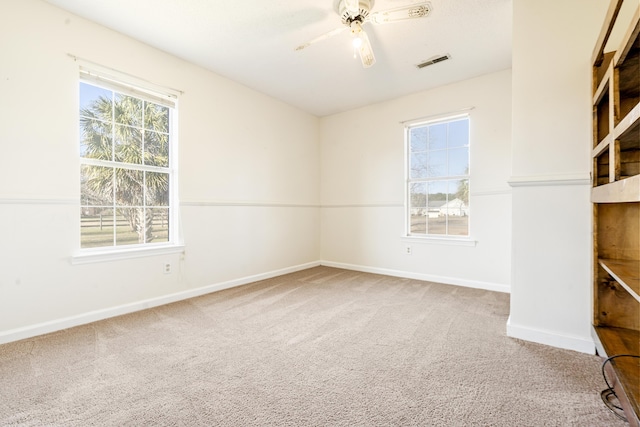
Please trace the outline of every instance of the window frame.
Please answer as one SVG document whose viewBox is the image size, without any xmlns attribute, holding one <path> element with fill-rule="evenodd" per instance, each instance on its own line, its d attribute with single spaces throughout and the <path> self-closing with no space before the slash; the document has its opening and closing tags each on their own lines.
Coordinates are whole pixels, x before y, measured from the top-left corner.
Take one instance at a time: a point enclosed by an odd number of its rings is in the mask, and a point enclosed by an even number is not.
<svg viewBox="0 0 640 427">
<path fill-rule="evenodd" d="M 167 241 L 128 244 L 119 246 L 114 244 L 108 246 L 82 247 L 81 218 L 78 218 L 78 248 L 72 256 L 72 264 L 80 264 L 130 258 L 183 252 L 184 248 L 179 230 L 178 167 L 178 92 L 172 89 L 164 88 L 131 76 L 98 67 L 89 67 L 80 65 L 78 82 L 78 95 L 76 99 L 80 100 L 80 84 L 83 83 L 112 91 L 116 94 L 132 97 L 168 108 L 168 148 L 169 152 L 167 166 L 160 166 L 119 162 L 115 158 L 104 160 L 84 157 L 78 150 L 78 176 L 80 180 L 82 166 L 99 166 L 148 172 L 166 173 L 168 181 L 167 209 L 168 213 L 168 232 Z M 76 110 L 76 124 L 80 123 L 80 106 L 78 102 Z M 81 147 L 81 135 L 78 127 L 77 148 Z M 146 199 L 142 207 L 152 209 L 153 206 L 146 207 Z M 84 206 L 81 199 L 80 208 Z"/>
<path fill-rule="evenodd" d="M 411 184 L 418 182 L 430 183 L 429 182 L 460 180 L 467 180 L 469 188 L 471 187 L 471 112 L 472 108 L 467 108 L 459 111 L 426 117 L 403 122 L 404 131 L 404 224 L 403 241 L 412 242 L 423 242 L 469 246 L 475 246 L 476 242 L 472 237 L 471 193 L 467 203 L 468 217 L 467 235 L 415 233 L 411 231 Z M 456 121 L 466 118 L 468 125 L 468 170 L 466 174 L 458 175 L 446 175 L 438 177 L 411 178 L 411 129 Z M 447 156 L 450 148 L 446 147 Z"/>
</svg>

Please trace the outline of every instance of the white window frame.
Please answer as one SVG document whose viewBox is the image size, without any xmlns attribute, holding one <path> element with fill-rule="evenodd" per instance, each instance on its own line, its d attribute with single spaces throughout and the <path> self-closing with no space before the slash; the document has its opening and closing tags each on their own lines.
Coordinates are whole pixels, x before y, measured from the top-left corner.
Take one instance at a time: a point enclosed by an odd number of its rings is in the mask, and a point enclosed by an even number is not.
<svg viewBox="0 0 640 427">
<path fill-rule="evenodd" d="M 169 173 L 169 199 L 168 203 L 169 215 L 169 234 L 167 242 L 156 242 L 142 243 L 118 246 L 108 246 L 88 248 L 82 248 L 80 244 L 80 227 L 78 227 L 78 249 L 72 257 L 72 264 L 80 264 L 176 253 L 184 252 L 184 246 L 181 240 L 179 225 L 178 172 L 178 132 L 177 128 L 178 100 L 178 91 L 162 87 L 131 76 L 91 64 L 91 66 L 80 65 L 79 82 L 86 83 L 126 95 L 164 106 L 169 108 L 169 158 L 167 167 L 146 165 L 132 165 L 119 162 L 87 158 L 78 153 L 79 169 L 83 165 L 104 166 L 131 169 L 149 172 Z M 77 222 L 80 226 L 80 217 Z M 78 147 L 80 137 L 78 134 Z"/>
<path fill-rule="evenodd" d="M 465 109 L 453 112 L 410 120 L 401 123 L 404 127 L 404 160 L 405 168 L 404 191 L 404 233 L 402 239 L 403 241 L 412 243 L 419 242 L 452 245 L 471 246 L 475 246 L 477 242 L 472 237 L 472 227 L 471 200 L 469 200 L 468 207 L 469 211 L 468 220 L 468 235 L 433 234 L 411 233 L 411 205 L 410 192 L 411 184 L 417 182 L 424 182 L 467 179 L 471 188 L 471 116 L 470 111 L 474 108 L 465 108 Z M 467 119 L 469 123 L 469 170 L 467 174 L 463 175 L 448 175 L 443 177 L 433 178 L 422 178 L 412 179 L 410 176 L 410 164 L 411 160 L 410 151 L 410 132 L 412 128 L 419 127 L 460 120 L 461 119 Z"/>
</svg>

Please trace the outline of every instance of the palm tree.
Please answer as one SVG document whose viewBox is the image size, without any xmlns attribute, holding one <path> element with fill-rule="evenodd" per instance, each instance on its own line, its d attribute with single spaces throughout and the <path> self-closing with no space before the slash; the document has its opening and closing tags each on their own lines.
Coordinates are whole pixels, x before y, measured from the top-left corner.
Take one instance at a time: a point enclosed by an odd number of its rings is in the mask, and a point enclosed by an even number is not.
<svg viewBox="0 0 640 427">
<path fill-rule="evenodd" d="M 132 231 L 137 232 L 139 243 L 147 243 L 153 240 L 153 225 L 154 209 L 149 206 L 168 206 L 168 173 L 155 172 L 146 170 L 136 170 L 140 165 L 167 167 L 169 158 L 168 108 L 133 97 L 114 93 L 113 99 L 103 96 L 98 97 L 88 107 L 80 109 L 81 145 L 81 154 L 83 158 L 100 160 L 115 163 L 101 166 L 83 164 L 81 179 L 83 202 L 94 206 L 115 206 L 117 213 L 126 219 Z"/>
</svg>

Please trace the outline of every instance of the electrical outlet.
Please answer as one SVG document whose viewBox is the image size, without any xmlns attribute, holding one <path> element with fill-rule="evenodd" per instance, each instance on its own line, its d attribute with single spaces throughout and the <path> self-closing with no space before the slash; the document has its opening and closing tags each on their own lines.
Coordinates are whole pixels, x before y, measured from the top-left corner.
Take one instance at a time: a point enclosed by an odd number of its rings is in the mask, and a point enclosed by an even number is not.
<svg viewBox="0 0 640 427">
<path fill-rule="evenodd" d="M 412 247 L 408 245 L 406 245 L 405 248 L 405 254 L 407 255 L 411 255 L 412 253 Z"/>
<path fill-rule="evenodd" d="M 163 268 L 164 274 L 170 274 L 172 270 L 171 265 L 170 263 L 165 263 L 164 266 L 164 270 Z"/>
</svg>

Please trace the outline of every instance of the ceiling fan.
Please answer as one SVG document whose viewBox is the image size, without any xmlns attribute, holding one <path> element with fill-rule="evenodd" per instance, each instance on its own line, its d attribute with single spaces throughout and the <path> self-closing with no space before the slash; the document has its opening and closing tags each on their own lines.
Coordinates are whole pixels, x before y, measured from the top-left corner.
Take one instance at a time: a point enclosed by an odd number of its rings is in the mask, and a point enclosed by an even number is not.
<svg viewBox="0 0 640 427">
<path fill-rule="evenodd" d="M 358 51 L 363 67 L 368 68 L 375 64 L 376 60 L 368 37 L 362 26 L 367 22 L 378 24 L 401 21 L 411 19 L 427 17 L 431 10 L 431 4 L 425 1 L 405 6 L 371 13 L 375 0 L 336 0 L 334 9 L 339 15 L 344 26 L 335 29 L 311 40 L 295 48 L 296 51 L 304 49 L 315 43 L 336 35 L 348 28 L 351 32 L 354 51 Z"/>
</svg>

